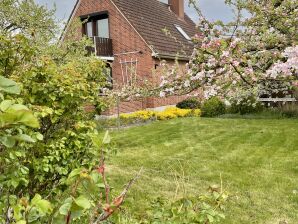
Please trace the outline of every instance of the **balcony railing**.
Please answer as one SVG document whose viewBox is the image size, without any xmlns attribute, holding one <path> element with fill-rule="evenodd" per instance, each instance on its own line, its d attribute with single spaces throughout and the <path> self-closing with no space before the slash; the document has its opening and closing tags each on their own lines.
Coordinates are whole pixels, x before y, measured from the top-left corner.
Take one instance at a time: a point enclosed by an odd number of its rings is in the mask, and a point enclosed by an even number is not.
<svg viewBox="0 0 298 224">
<path fill-rule="evenodd" d="M 95 36 L 91 38 L 94 44 L 94 47 L 88 47 L 87 51 L 88 50 L 90 52 L 95 53 L 96 56 L 113 56 L 113 50 L 112 39 L 108 38 L 104 38 Z"/>
</svg>

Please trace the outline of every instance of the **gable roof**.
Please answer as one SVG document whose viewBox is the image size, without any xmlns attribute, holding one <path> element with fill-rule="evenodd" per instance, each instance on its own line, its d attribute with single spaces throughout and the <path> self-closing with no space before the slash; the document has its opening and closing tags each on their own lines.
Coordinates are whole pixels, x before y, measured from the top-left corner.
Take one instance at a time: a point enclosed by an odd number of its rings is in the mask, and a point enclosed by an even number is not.
<svg viewBox="0 0 298 224">
<path fill-rule="evenodd" d="M 119 9 L 151 47 L 157 55 L 162 56 L 162 55 L 175 56 L 178 52 L 180 56 L 187 57 L 191 55 L 193 50 L 193 44 L 184 37 L 177 29 L 174 25 L 179 25 L 190 37 L 194 36 L 196 32 L 195 23 L 185 14 L 184 20 L 181 20 L 175 13 L 170 10 L 168 5 L 155 0 L 111 0 Z M 168 37 L 164 31 L 164 29 L 168 30 L 170 34 Z"/>
<path fill-rule="evenodd" d="M 175 58 L 179 53 L 179 59 L 184 59 L 188 60 L 193 51 L 193 43 L 189 41 L 179 32 L 175 26 L 176 25 L 180 26 L 191 38 L 197 32 L 195 24 L 185 13 L 184 20 L 180 19 L 175 13 L 170 10 L 168 5 L 156 0 L 110 0 L 121 12 L 153 51 L 153 56 L 163 58 Z M 73 17 L 81 0 L 77 0 L 62 34 L 61 39 L 63 40 L 68 28 L 69 24 Z M 169 30 L 170 36 L 165 33 L 164 29 Z"/>
</svg>

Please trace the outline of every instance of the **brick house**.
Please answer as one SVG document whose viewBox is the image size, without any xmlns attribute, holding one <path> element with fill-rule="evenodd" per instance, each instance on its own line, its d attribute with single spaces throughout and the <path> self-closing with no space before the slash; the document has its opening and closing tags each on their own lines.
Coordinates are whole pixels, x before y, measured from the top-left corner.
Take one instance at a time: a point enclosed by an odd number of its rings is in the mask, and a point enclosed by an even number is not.
<svg viewBox="0 0 298 224">
<path fill-rule="evenodd" d="M 67 35 L 67 31 L 74 18 L 79 18 L 86 23 L 82 24 L 82 29 L 78 31 L 78 38 L 86 35 L 94 40 L 95 46 L 94 53 L 100 58 L 107 61 L 107 65 L 110 67 L 111 75 L 114 84 L 122 85 L 136 77 L 144 79 L 155 83 L 160 81 L 159 69 L 161 61 L 166 60 L 169 64 L 174 63 L 175 59 L 182 65 L 188 62 L 193 49 L 191 38 L 196 32 L 195 23 L 184 13 L 184 0 L 77 0 L 66 27 L 62 39 Z M 129 102 L 121 102 L 120 107 L 120 112 L 130 112 L 142 109 L 151 108 L 155 108 L 167 105 L 174 105 L 185 97 L 172 97 L 160 99 L 156 97 L 151 97 L 139 101 Z M 169 31 L 170 36 L 166 34 L 165 30 Z"/>
</svg>

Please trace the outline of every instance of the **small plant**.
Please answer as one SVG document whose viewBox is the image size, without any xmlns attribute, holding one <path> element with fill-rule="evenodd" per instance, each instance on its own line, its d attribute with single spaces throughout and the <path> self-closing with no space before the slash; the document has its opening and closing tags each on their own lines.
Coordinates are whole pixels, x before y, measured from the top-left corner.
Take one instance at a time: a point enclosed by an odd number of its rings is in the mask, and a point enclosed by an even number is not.
<svg viewBox="0 0 298 224">
<path fill-rule="evenodd" d="M 202 106 L 202 116 L 205 117 L 215 117 L 224 114 L 226 110 L 226 106 L 225 105 L 220 99 L 216 97 L 212 97 L 204 102 Z"/>
<path fill-rule="evenodd" d="M 186 99 L 180 102 L 176 105 L 178 107 L 176 108 L 185 109 L 198 109 L 202 106 L 201 105 L 198 99 L 196 98 L 190 98 Z"/>
<path fill-rule="evenodd" d="M 209 188 L 209 192 L 207 194 L 189 198 L 190 197 L 184 197 L 174 201 L 170 201 L 162 198 L 157 198 L 151 202 L 151 209 L 147 212 L 151 223 L 162 224 L 166 223 L 171 224 L 178 224 L 199 223 L 203 224 L 212 223 L 220 223 L 224 218 L 225 220 L 225 215 L 223 214 L 224 206 L 228 198 L 228 194 L 224 192 L 218 186 L 214 186 Z"/>
</svg>

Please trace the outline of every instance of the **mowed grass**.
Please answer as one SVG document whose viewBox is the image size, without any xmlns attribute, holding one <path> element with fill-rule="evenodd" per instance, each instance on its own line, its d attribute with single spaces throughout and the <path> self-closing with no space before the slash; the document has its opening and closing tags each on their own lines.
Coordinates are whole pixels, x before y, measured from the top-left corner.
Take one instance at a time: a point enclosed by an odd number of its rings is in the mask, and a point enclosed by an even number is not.
<svg viewBox="0 0 298 224">
<path fill-rule="evenodd" d="M 109 169 L 111 184 L 118 191 L 143 166 L 142 176 L 130 191 L 125 207 L 128 213 L 144 216 L 151 200 L 158 197 L 172 199 L 186 195 L 194 196 L 206 193 L 208 186 L 215 184 L 220 184 L 220 176 L 222 177 L 224 189 L 231 194 L 225 211 L 226 219 L 222 223 L 232 223 L 239 224 L 249 223 L 276 224 L 284 220 L 291 224 L 298 224 L 298 120 L 290 119 L 271 120 L 267 119 L 221 119 L 185 118 L 153 123 L 145 126 L 132 128 L 111 133 L 113 141 L 118 149 L 118 154 L 109 160 Z"/>
</svg>

